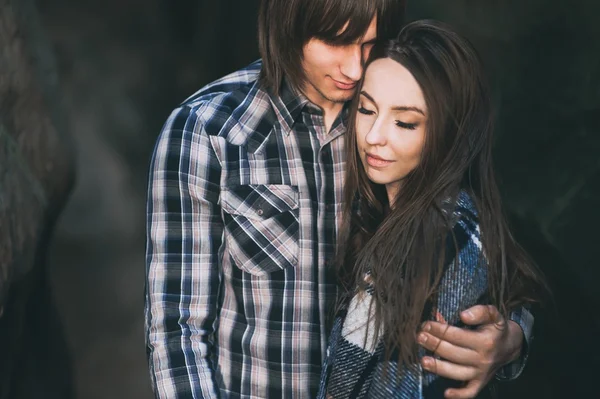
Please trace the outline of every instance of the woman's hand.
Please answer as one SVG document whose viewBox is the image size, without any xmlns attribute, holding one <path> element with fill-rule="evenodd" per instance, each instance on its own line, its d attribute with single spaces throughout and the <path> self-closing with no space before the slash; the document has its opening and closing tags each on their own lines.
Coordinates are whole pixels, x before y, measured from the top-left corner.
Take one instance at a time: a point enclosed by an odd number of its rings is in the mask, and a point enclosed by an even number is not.
<svg viewBox="0 0 600 399">
<path fill-rule="evenodd" d="M 463 388 L 446 389 L 445 398 L 473 398 L 480 392 L 495 374 L 499 368 L 517 359 L 521 351 L 524 337 L 520 326 L 511 320 L 507 322 L 495 307 L 490 305 L 477 305 L 461 313 L 461 319 L 465 324 L 478 327 L 474 330 L 470 330 L 452 326 L 443 323 L 431 321 L 424 323 L 422 331 L 418 334 L 418 343 L 443 359 L 437 359 L 427 356 L 422 359 L 422 365 L 424 369 L 443 377 L 467 382 Z"/>
</svg>

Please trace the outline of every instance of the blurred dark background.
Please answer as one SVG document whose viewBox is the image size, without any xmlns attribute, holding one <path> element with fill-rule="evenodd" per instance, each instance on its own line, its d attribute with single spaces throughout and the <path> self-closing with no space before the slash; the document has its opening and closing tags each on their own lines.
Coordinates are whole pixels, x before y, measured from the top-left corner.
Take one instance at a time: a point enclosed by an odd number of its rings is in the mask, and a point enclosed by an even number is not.
<svg viewBox="0 0 600 399">
<path fill-rule="evenodd" d="M 140 399 L 151 397 L 145 353 L 143 323 L 145 190 L 149 157 L 157 135 L 171 110 L 203 85 L 258 58 L 255 35 L 258 0 L 36 0 L 39 21 L 23 18 L 24 23 L 39 23 L 39 38 L 49 47 L 58 75 L 53 98 L 61 104 L 62 128 L 70 135 L 76 159 L 76 182 L 70 198 L 59 219 L 47 263 L 50 291 L 48 298 L 38 301 L 54 305 L 39 318 L 27 317 L 23 342 L 33 348 L 20 359 L 32 359 L 42 366 L 16 366 L 12 397 L 76 398 L 81 399 L 119 398 Z M 529 363 L 523 375 L 514 383 L 498 385 L 497 392 L 500 398 L 560 398 L 591 397 L 600 359 L 600 328 L 598 284 L 600 273 L 598 257 L 600 214 L 600 2 L 594 0 L 409 0 L 409 19 L 434 18 L 448 22 L 470 38 L 482 54 L 493 87 L 498 113 L 496 164 L 505 201 L 517 238 L 529 250 L 553 284 L 555 305 L 536 312 L 536 332 Z M 4 7 L 19 7 L 19 1 L 1 0 L 0 15 Z"/>
</svg>

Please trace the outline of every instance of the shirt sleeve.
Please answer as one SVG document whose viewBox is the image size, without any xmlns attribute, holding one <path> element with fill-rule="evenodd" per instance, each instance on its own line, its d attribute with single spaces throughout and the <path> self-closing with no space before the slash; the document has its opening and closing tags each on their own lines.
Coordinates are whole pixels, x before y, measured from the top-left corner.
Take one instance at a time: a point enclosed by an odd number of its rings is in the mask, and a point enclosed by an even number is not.
<svg viewBox="0 0 600 399">
<path fill-rule="evenodd" d="M 503 381 L 510 381 L 518 378 L 524 369 L 528 358 L 532 339 L 532 333 L 534 322 L 534 317 L 527 306 L 522 306 L 522 307 L 512 312 L 511 311 L 510 319 L 518 324 L 521 328 L 523 332 L 524 338 L 523 344 L 519 358 L 501 368 L 496 374 L 496 379 Z"/>
<path fill-rule="evenodd" d="M 165 124 L 155 147 L 150 168 L 147 204 L 146 290 L 145 305 L 146 339 L 150 372 L 156 398 L 216 398 L 219 394 L 214 372 L 213 333 L 218 314 L 217 304 L 220 284 L 218 254 L 222 239 L 223 224 L 218 203 L 221 167 L 207 134 L 203 132 L 202 111 L 184 106 L 174 111 Z"/>
</svg>

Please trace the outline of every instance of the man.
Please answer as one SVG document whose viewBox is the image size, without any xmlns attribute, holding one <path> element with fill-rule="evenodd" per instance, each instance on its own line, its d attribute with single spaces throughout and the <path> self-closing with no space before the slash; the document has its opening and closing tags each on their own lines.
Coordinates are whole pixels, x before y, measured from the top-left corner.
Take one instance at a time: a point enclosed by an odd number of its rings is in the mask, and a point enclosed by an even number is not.
<svg viewBox="0 0 600 399">
<path fill-rule="evenodd" d="M 404 0 L 262 0 L 259 16 L 259 41 L 262 60 L 206 86 L 171 114 L 158 140 L 151 167 L 148 207 L 147 286 L 146 310 L 149 357 L 156 396 L 163 398 L 204 397 L 285 398 L 311 398 L 316 394 L 321 365 L 327 347 L 328 325 L 336 290 L 329 262 L 334 258 L 341 205 L 344 164 L 345 102 L 351 98 L 362 73 L 362 66 L 375 40 L 393 37 L 399 31 L 404 11 Z M 477 307 L 463 318 L 469 324 L 485 324 L 474 332 L 451 327 L 446 333 L 438 323 L 428 323 L 421 336 L 423 344 L 445 359 L 424 358 L 424 367 L 448 377 L 470 382 L 464 389 L 447 392 L 449 396 L 472 397 L 485 385 L 497 367 L 519 357 L 524 336 L 518 324 L 504 321 L 493 308 Z M 519 322 L 527 312 L 514 315 Z M 527 333 L 531 323 L 521 323 Z"/>
</svg>

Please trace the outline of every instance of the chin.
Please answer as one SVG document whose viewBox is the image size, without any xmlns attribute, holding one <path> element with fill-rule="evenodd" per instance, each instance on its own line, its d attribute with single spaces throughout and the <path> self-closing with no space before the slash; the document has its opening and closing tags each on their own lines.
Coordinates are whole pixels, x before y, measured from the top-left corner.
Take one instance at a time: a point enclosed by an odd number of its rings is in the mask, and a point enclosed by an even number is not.
<svg viewBox="0 0 600 399">
<path fill-rule="evenodd" d="M 353 98 L 354 92 L 350 92 L 352 93 L 343 93 L 339 95 L 337 101 L 340 102 L 347 102 L 351 100 Z"/>
<path fill-rule="evenodd" d="M 353 98 L 354 92 L 354 90 L 350 91 L 350 92 L 337 89 L 336 89 L 329 92 L 327 97 L 329 101 L 336 102 L 345 102 L 349 101 Z"/>
<path fill-rule="evenodd" d="M 381 185 L 384 185 L 389 183 L 389 179 L 383 179 L 380 177 L 374 176 L 370 174 L 367 171 L 367 176 L 369 180 L 373 183 Z"/>
</svg>

